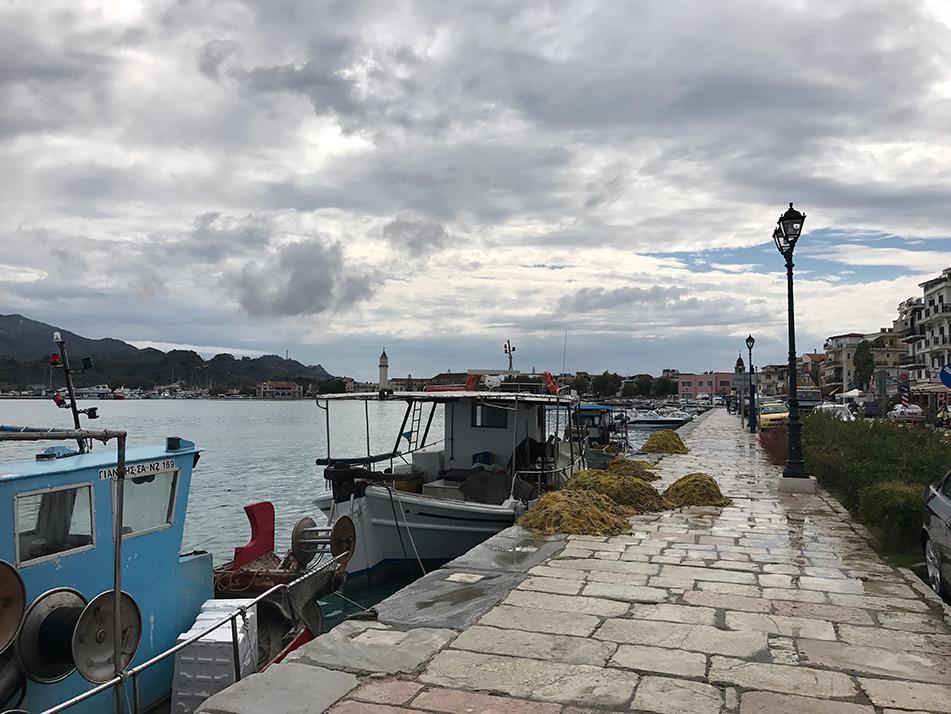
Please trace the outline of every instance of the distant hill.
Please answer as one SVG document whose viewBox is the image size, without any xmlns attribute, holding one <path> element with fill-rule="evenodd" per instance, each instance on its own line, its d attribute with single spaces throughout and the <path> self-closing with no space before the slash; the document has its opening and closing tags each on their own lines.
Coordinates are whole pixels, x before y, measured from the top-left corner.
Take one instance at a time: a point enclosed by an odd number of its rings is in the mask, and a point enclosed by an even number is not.
<svg viewBox="0 0 951 714">
<path fill-rule="evenodd" d="M 230 354 L 219 354 L 206 361 L 193 350 L 173 350 L 167 353 L 151 348 L 140 349 L 116 339 L 88 339 L 64 329 L 28 319 L 20 315 L 0 315 L 0 389 L 23 389 L 50 382 L 49 355 L 56 349 L 51 337 L 54 331 L 59 331 L 67 344 L 73 368 L 77 366 L 81 357 L 93 357 L 94 366 L 89 372 L 76 372 L 73 379 L 77 387 L 106 383 L 113 387 L 146 388 L 162 385 L 178 384 L 185 388 L 235 387 L 247 389 L 260 382 L 273 380 L 305 382 L 320 382 L 334 379 L 321 365 L 309 366 L 274 355 L 236 358 Z M 62 375 L 52 375 L 52 381 L 62 380 Z"/>
<path fill-rule="evenodd" d="M 140 351 L 135 347 L 116 339 L 90 339 L 82 337 L 68 330 L 25 318 L 21 315 L 0 315 L 0 356 L 5 356 L 17 361 L 29 361 L 48 357 L 56 348 L 52 340 L 52 333 L 58 330 L 66 341 L 69 352 L 88 356 L 102 355 L 117 359 L 129 358 Z"/>
</svg>

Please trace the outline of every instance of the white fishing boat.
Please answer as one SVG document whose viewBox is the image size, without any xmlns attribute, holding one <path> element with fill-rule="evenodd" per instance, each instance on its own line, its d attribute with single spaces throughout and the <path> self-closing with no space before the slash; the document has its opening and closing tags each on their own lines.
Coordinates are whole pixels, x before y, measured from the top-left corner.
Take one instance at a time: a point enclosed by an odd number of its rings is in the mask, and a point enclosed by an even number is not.
<svg viewBox="0 0 951 714">
<path fill-rule="evenodd" d="M 328 455 L 316 462 L 326 467 L 324 476 L 330 489 L 316 498 L 316 504 L 326 515 L 330 525 L 343 516 L 353 520 L 357 547 L 348 564 L 348 584 L 378 571 L 382 575 L 390 564 L 425 570 L 459 556 L 510 525 L 527 509 L 529 502 L 548 490 L 560 488 L 575 470 L 583 467 L 582 444 L 559 438 L 566 430 L 567 416 L 578 401 L 559 393 L 555 384 L 554 393 L 538 394 L 459 390 L 455 391 L 330 395 L 318 398 L 318 406 L 326 411 Z M 406 401 L 406 413 L 395 431 L 395 449 L 385 454 L 343 457 L 333 453 L 329 429 L 334 402 L 355 399 L 368 401 L 382 399 Z M 443 434 L 430 434 L 437 409 L 444 410 Z"/>
<path fill-rule="evenodd" d="M 692 420 L 694 416 L 682 411 L 678 411 L 662 414 L 656 411 L 639 411 L 634 410 L 628 415 L 627 424 L 632 427 L 658 429 L 675 429 Z"/>
</svg>

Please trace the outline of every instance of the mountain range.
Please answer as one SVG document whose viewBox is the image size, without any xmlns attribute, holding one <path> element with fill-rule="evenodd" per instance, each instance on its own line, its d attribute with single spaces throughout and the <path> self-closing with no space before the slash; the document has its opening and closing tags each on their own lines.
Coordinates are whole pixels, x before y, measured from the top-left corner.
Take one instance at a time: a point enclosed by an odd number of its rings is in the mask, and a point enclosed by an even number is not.
<svg viewBox="0 0 951 714">
<path fill-rule="evenodd" d="M 219 354 L 207 361 L 192 350 L 173 350 L 166 353 L 153 348 L 141 349 L 114 338 L 95 339 L 85 338 L 64 328 L 50 325 L 15 314 L 0 316 L 0 389 L 24 389 L 54 381 L 49 368 L 50 354 L 58 350 L 52 340 L 53 331 L 59 332 L 66 343 L 73 369 L 77 368 L 81 357 L 92 357 L 94 366 L 89 372 L 75 372 L 74 381 L 77 387 L 105 383 L 113 387 L 144 388 L 176 383 L 187 388 L 216 386 L 248 389 L 259 382 L 277 380 L 303 383 L 328 381 L 334 378 L 321 365 L 309 366 L 274 355 L 236 358 L 229 354 Z"/>
</svg>

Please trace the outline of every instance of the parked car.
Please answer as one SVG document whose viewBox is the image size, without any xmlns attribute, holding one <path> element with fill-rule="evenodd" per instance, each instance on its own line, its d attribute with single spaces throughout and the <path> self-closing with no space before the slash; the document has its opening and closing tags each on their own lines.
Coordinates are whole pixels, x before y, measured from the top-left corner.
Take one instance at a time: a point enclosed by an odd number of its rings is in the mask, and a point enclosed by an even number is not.
<svg viewBox="0 0 951 714">
<path fill-rule="evenodd" d="M 876 402 L 865 402 L 862 407 L 861 414 L 866 418 L 873 418 L 882 417 L 884 412 L 882 406 Z"/>
<path fill-rule="evenodd" d="M 836 417 L 844 421 L 853 421 L 855 418 L 848 406 L 844 404 L 838 404 L 828 403 L 816 406 L 813 411 L 815 412 L 826 413 Z"/>
<path fill-rule="evenodd" d="M 925 557 L 928 583 L 938 595 L 947 590 L 947 585 L 951 580 L 951 474 L 950 471 L 943 479 L 930 486 L 926 494 L 922 522 L 922 541 Z"/>
<path fill-rule="evenodd" d="M 777 424 L 785 422 L 788 417 L 788 409 L 784 404 L 776 402 L 777 403 L 766 403 L 759 406 L 758 412 L 760 429 L 767 429 Z"/>
<path fill-rule="evenodd" d="M 900 404 L 895 406 L 892 410 L 887 413 L 887 418 L 907 422 L 915 422 L 924 420 L 924 411 L 920 406 L 912 404 L 906 407 Z"/>
</svg>

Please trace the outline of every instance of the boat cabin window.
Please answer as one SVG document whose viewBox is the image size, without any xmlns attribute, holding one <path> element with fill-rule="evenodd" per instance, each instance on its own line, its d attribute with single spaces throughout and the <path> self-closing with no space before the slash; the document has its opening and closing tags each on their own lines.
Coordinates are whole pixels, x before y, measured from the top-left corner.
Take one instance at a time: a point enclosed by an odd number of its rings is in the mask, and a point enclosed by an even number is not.
<svg viewBox="0 0 951 714">
<path fill-rule="evenodd" d="M 508 411 L 502 408 L 489 406 L 484 404 L 473 404 L 472 409 L 472 427 L 483 428 L 506 428 Z"/>
<path fill-rule="evenodd" d="M 92 483 L 88 483 L 15 495 L 15 523 L 17 538 L 17 564 L 29 564 L 60 555 L 93 547 L 94 543 Z"/>
<path fill-rule="evenodd" d="M 125 537 L 170 526 L 173 520 L 177 481 L 179 468 L 126 479 L 123 491 L 123 533 Z"/>
</svg>

